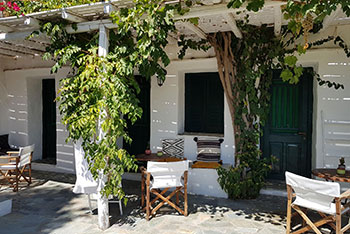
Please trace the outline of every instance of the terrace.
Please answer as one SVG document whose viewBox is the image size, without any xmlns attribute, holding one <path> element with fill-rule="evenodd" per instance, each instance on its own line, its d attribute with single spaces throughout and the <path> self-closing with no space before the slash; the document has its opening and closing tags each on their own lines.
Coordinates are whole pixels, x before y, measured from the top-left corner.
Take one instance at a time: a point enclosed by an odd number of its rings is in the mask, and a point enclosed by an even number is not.
<svg viewBox="0 0 350 234">
<path fill-rule="evenodd" d="M 87 196 L 74 194 L 72 190 L 75 180 L 75 176 L 71 174 L 56 173 L 33 171 L 33 184 L 28 187 L 21 185 L 18 193 L 13 193 L 11 189 L 5 186 L 0 187 L 0 197 L 13 199 L 13 212 L 0 218 L 0 230 L 6 230 L 6 233 L 54 233 L 59 234 L 80 233 L 204 233 L 257 233 L 276 234 L 285 232 L 286 199 L 282 197 L 262 195 L 258 199 L 237 201 L 227 199 L 193 195 L 189 195 L 189 213 L 188 217 L 181 216 L 172 209 L 162 208 L 158 215 L 149 221 L 145 221 L 145 212 L 141 212 L 140 201 L 140 182 L 124 180 L 123 185 L 129 201 L 124 208 L 124 214 L 120 217 L 118 204 L 110 204 L 111 227 L 104 232 L 97 227 L 97 209 L 92 216 L 88 210 Z"/>
</svg>

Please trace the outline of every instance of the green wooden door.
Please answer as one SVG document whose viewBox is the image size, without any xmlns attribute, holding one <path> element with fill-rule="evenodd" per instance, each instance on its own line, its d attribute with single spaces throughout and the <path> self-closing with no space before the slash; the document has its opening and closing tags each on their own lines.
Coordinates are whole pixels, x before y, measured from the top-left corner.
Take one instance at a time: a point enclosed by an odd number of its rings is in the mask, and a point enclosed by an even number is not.
<svg viewBox="0 0 350 234">
<path fill-rule="evenodd" d="M 150 81 L 140 76 L 136 76 L 136 80 L 138 81 L 141 91 L 137 96 L 140 102 L 139 104 L 143 111 L 142 117 L 138 120 L 132 126 L 129 122 L 128 126 L 128 130 L 129 134 L 133 141 L 132 141 L 131 145 L 124 142 L 124 148 L 131 154 L 135 155 L 139 154 L 144 153 L 148 143 L 150 140 Z"/>
<path fill-rule="evenodd" d="M 42 153 L 43 159 L 49 159 L 56 160 L 56 104 L 55 100 L 56 96 L 55 85 L 55 79 L 42 79 L 42 103 L 43 107 L 42 118 L 42 125 L 43 129 L 42 136 L 42 148 L 43 152 Z"/>
<path fill-rule="evenodd" d="M 301 175 L 309 177 L 311 172 L 311 148 L 312 126 L 313 89 L 313 78 L 307 70 L 301 78 L 299 83 L 295 85 L 291 85 L 282 81 L 280 77 L 280 71 L 274 71 L 273 82 L 271 89 L 271 104 L 270 108 L 269 119 L 266 124 L 261 144 L 264 158 L 272 155 L 279 160 L 273 166 L 273 170 L 270 177 L 274 179 L 284 179 L 284 175 L 285 171 L 289 171 Z"/>
</svg>

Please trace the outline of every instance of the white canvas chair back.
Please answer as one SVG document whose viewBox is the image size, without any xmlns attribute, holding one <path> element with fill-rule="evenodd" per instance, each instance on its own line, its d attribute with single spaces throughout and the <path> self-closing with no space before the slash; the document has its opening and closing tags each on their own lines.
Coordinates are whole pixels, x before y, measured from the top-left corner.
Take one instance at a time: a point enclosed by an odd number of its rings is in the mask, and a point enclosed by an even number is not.
<svg viewBox="0 0 350 234">
<path fill-rule="evenodd" d="M 170 162 L 152 162 L 150 160 L 147 164 L 147 171 L 150 172 L 153 177 L 151 188 L 159 188 L 176 187 L 183 186 L 183 183 L 181 182 L 181 178 L 185 171 L 188 171 L 189 163 L 187 160 L 186 161 Z"/>
<path fill-rule="evenodd" d="M 22 167 L 31 163 L 31 156 L 34 151 L 35 146 L 34 144 L 29 146 L 24 147 L 20 147 L 19 150 L 19 156 L 20 158 L 19 167 Z"/>
<path fill-rule="evenodd" d="M 296 198 L 293 204 L 297 205 L 314 210 L 319 211 L 330 214 L 335 214 L 335 205 L 333 202 L 334 198 L 340 196 L 340 187 L 339 183 L 320 181 L 307 178 L 288 172 L 285 173 L 286 179 L 286 183 L 292 187 L 296 195 Z"/>
</svg>

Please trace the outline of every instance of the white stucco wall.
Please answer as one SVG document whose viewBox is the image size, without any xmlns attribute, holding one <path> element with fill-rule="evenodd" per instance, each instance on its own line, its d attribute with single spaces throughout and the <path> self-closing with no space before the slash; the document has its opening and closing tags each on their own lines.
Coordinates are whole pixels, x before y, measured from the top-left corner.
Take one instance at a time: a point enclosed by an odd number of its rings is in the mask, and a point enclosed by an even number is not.
<svg viewBox="0 0 350 234">
<path fill-rule="evenodd" d="M 343 84 L 346 88 L 337 90 L 324 86 L 322 87 L 318 86 L 315 80 L 314 93 L 313 150 L 313 168 L 328 167 L 334 168 L 338 165 L 340 157 L 345 157 L 346 165 L 350 165 L 350 59 L 346 57 L 344 51 L 340 49 L 320 49 L 318 50 L 311 50 L 300 58 L 300 63 L 304 66 L 313 66 L 322 79 Z"/>
<path fill-rule="evenodd" d="M 9 118 L 9 114 L 8 95 L 7 90 L 5 84 L 5 78 L 3 70 L 1 66 L 0 67 L 0 135 L 9 133 L 8 122 Z"/>
<path fill-rule="evenodd" d="M 42 79 L 56 79 L 56 92 L 59 87 L 59 80 L 67 76 L 69 69 L 65 68 L 61 70 L 56 74 L 50 74 L 50 67 L 47 68 L 25 69 L 18 70 L 14 69 L 4 71 L 4 85 L 8 93 L 8 107 L 10 115 L 9 117 L 8 124 L 10 132 L 10 144 L 16 146 L 23 146 L 35 143 L 36 147 L 34 154 L 34 159 L 42 159 Z M 57 163 L 56 168 L 60 169 L 60 171 L 73 172 L 74 170 L 74 153 L 72 144 L 67 144 L 65 141 L 68 134 L 65 127 L 61 123 L 61 116 L 59 115 L 58 104 L 57 105 L 57 116 L 56 120 L 57 128 Z"/>
<path fill-rule="evenodd" d="M 350 61 L 341 49 L 329 48 L 331 49 L 315 49 L 309 51 L 300 58 L 300 63 L 305 67 L 313 66 L 323 79 L 339 82 L 345 85 L 345 90 L 336 90 L 325 87 L 320 87 L 314 81 L 314 115 L 313 122 L 312 167 L 337 166 L 339 156 L 346 156 L 347 165 L 350 165 L 350 136 L 350 121 Z M 10 132 L 10 141 L 12 145 L 20 146 L 35 143 L 37 147 L 34 158 L 40 158 L 42 149 L 41 142 L 42 127 L 41 120 L 42 109 L 41 98 L 41 80 L 45 78 L 55 78 L 57 89 L 59 80 L 67 75 L 68 69 L 63 69 L 58 74 L 50 75 L 50 63 L 34 59 L 0 60 L 0 134 Z M 217 72 L 216 60 L 213 56 L 213 50 L 207 53 L 190 51 L 183 61 L 176 59 L 177 48 L 170 45 L 169 54 L 173 60 L 167 69 L 168 73 L 166 81 L 162 87 L 158 86 L 155 78 L 152 79 L 151 90 L 151 148 L 153 152 L 161 149 L 161 140 L 167 138 L 185 138 L 185 156 L 192 161 L 196 159 L 196 145 L 192 138 L 196 136 L 183 134 L 184 126 L 184 79 L 185 73 L 202 72 Z M 57 168 L 74 171 L 73 145 L 64 143 L 67 136 L 66 128 L 60 122 L 61 118 L 57 109 Z M 224 114 L 225 122 L 222 149 L 222 161 L 231 165 L 234 161 L 234 142 L 232 125 L 226 101 Z M 350 27 L 338 27 L 338 31 L 350 45 Z M 324 119 L 329 122 L 333 121 L 333 124 L 323 124 L 321 112 Z M 336 31 L 333 27 L 327 31 Z M 339 140 L 328 140 L 331 138 Z"/>
<path fill-rule="evenodd" d="M 344 85 L 345 89 L 343 90 L 325 87 L 320 87 L 315 79 L 313 92 L 314 96 L 312 150 L 312 168 L 327 167 L 336 167 L 338 164 L 338 159 L 343 156 L 346 157 L 347 165 L 350 165 L 350 59 L 346 57 L 344 51 L 338 48 L 324 48 L 311 50 L 304 55 L 300 57 L 300 64 L 305 67 L 313 67 L 316 72 L 325 80 L 335 81 Z M 151 147 L 154 152 L 161 149 L 161 140 L 165 138 L 185 138 L 185 156 L 191 160 L 195 160 L 196 156 L 196 145 L 192 138 L 196 135 L 183 135 L 184 121 L 184 74 L 188 72 L 213 72 L 217 70 L 217 67 L 215 58 L 201 58 L 199 59 L 189 59 L 182 61 L 177 60 L 172 62 L 168 69 L 167 79 L 162 87 L 158 87 L 156 79 L 152 79 L 151 94 Z M 234 142 L 232 126 L 227 104 L 225 101 L 225 120 L 224 141 L 222 145 L 222 158 L 225 163 L 234 163 Z M 323 124 L 323 122 L 334 122 L 333 124 L 327 123 Z"/>
<path fill-rule="evenodd" d="M 157 86 L 156 78 L 152 79 L 151 90 L 151 148 L 154 153 L 161 149 L 161 140 L 168 138 L 185 138 L 185 143 L 184 147 L 185 153 L 185 157 L 190 160 L 196 160 L 196 143 L 192 140 L 196 136 L 203 138 L 212 138 L 214 136 L 206 135 L 188 135 L 184 134 L 184 97 L 185 93 L 184 86 L 184 78 L 186 73 L 205 72 L 217 72 L 217 64 L 215 58 L 201 58 L 203 59 L 198 59 L 178 61 L 173 61 L 167 69 L 168 74 L 165 82 L 162 87 Z M 223 163 L 227 163 L 232 164 L 234 161 L 234 145 L 232 124 L 227 104 L 225 99 L 224 120 L 224 136 L 215 136 L 214 138 L 223 138 L 224 140 L 221 146 L 222 157 Z"/>
</svg>

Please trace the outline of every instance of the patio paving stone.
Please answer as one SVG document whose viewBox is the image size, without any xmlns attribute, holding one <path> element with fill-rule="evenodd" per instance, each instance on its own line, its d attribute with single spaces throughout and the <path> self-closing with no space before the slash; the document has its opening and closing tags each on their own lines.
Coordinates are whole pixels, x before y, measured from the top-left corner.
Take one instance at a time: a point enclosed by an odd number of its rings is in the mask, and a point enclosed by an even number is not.
<svg viewBox="0 0 350 234">
<path fill-rule="evenodd" d="M 285 232 L 285 210 L 286 202 L 285 198 L 262 195 L 257 199 L 232 201 L 228 199 L 189 195 L 189 216 L 185 217 L 178 214 L 172 209 L 166 207 L 162 208 L 159 213 L 149 221 L 145 221 L 144 214 L 140 209 L 140 182 L 134 181 L 122 181 L 129 201 L 124 210 L 124 215 L 120 217 L 118 204 L 110 204 L 111 227 L 103 232 L 97 228 L 97 209 L 92 216 L 89 212 L 86 195 L 78 195 L 71 192 L 75 181 L 75 175 L 33 171 L 33 184 L 28 187 L 24 184 L 20 186 L 20 191 L 15 193 L 5 186 L 0 187 L 0 198 L 13 198 L 13 213 L 0 218 L 0 233 L 26 233 L 83 234 L 104 233 L 133 234 L 139 233 L 150 234 L 219 234 L 227 233 L 232 234 L 258 233 L 265 234 L 277 234 Z M 92 202 L 95 208 L 96 203 Z"/>
</svg>

